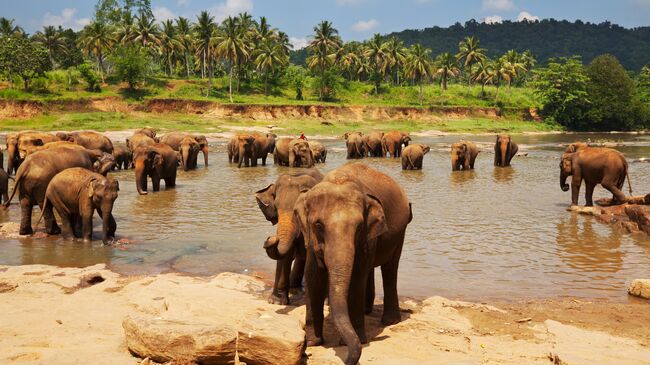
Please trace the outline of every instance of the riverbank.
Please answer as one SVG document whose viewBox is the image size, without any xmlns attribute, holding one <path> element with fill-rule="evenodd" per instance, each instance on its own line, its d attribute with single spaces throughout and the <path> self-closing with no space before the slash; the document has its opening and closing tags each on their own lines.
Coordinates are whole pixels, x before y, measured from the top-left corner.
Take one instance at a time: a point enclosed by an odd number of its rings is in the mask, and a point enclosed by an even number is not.
<svg viewBox="0 0 650 365">
<path fill-rule="evenodd" d="M 182 353 L 186 356 L 201 345 L 199 339 L 219 333 L 223 343 L 211 343 L 201 353 L 204 358 L 220 349 L 219 357 L 232 362 L 271 363 L 280 359 L 300 359 L 301 348 L 289 346 L 303 335 L 304 306 L 276 306 L 265 302 L 269 284 L 253 277 L 225 273 L 207 279 L 173 274 L 138 277 L 123 277 L 100 265 L 79 269 L 37 265 L 22 266 L 0 266 L 0 323 L 4 324 L 0 336 L 0 363 L 52 363 L 137 364 L 141 361 L 128 351 L 143 353 L 149 348 L 151 357 Z M 379 326 L 381 303 L 377 304 L 374 313 L 367 318 L 367 329 L 371 341 L 363 350 L 361 364 L 482 363 L 517 364 L 590 364 L 595 363 L 650 364 L 650 327 L 637 325 L 650 321 L 648 302 L 632 300 L 628 303 L 590 302 L 576 299 L 479 304 L 453 301 L 437 296 L 420 301 L 402 299 L 403 322 L 387 328 Z M 301 361 L 308 364 L 339 364 L 345 356 L 345 347 L 332 345 L 339 341 L 331 322 L 326 322 L 326 347 L 308 347 Z M 233 336 L 233 344 L 224 340 Z M 182 338 L 172 346 L 175 337 Z M 166 336 L 156 337 L 163 330 Z"/>
</svg>

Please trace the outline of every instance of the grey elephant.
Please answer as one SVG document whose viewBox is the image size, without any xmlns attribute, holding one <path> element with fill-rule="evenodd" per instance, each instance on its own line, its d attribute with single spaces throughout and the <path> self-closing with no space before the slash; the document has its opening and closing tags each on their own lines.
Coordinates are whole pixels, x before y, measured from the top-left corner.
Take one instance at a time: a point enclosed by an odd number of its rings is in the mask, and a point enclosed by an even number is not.
<svg viewBox="0 0 650 365">
<path fill-rule="evenodd" d="M 366 145 L 364 141 L 364 137 L 362 132 L 348 132 L 344 134 L 344 138 L 346 141 L 347 159 L 358 159 L 362 158 L 366 156 Z"/>
<path fill-rule="evenodd" d="M 3 203 L 5 203 L 9 200 L 8 191 L 9 179 L 12 179 L 8 174 L 3 168 L 0 168 L 0 194 L 2 195 Z"/>
<path fill-rule="evenodd" d="M 369 157 L 386 157 L 382 155 L 382 139 L 385 133 L 377 131 L 373 131 L 368 134 L 363 136 L 363 139 L 366 146 L 366 150 Z"/>
<path fill-rule="evenodd" d="M 495 153 L 494 166 L 503 167 L 510 166 L 511 159 L 518 153 L 518 146 L 512 139 L 509 135 L 497 135 L 494 149 Z"/>
<path fill-rule="evenodd" d="M 421 170 L 422 168 L 424 155 L 430 152 L 430 147 L 422 144 L 411 144 L 403 149 L 401 154 L 402 170 Z"/>
</svg>

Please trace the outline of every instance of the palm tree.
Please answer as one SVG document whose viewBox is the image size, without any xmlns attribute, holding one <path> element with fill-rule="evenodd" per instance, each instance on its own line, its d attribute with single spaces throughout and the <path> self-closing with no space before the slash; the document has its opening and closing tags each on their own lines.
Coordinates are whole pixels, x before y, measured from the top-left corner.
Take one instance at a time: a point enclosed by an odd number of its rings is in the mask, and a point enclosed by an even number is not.
<svg viewBox="0 0 650 365">
<path fill-rule="evenodd" d="M 373 69 L 373 75 L 375 90 L 375 94 L 378 94 L 382 78 L 388 73 L 390 66 L 390 56 L 388 42 L 385 42 L 380 34 L 375 34 L 371 40 L 366 44 L 366 48 L 363 55 L 368 59 L 370 64 Z"/>
<path fill-rule="evenodd" d="M 201 70 L 201 77 L 205 79 L 206 71 L 206 66 L 211 60 L 209 56 L 210 41 L 216 26 L 214 22 L 214 17 L 210 15 L 208 11 L 201 11 L 197 18 L 197 22 L 194 26 L 194 29 L 196 41 L 196 50 L 197 54 L 200 54 Z"/>
<path fill-rule="evenodd" d="M 496 93 L 495 100 L 498 100 L 499 92 L 499 88 L 502 81 L 511 82 L 512 76 L 512 66 L 505 57 L 501 57 L 493 62 L 493 71 L 494 75 L 493 82 L 496 87 Z"/>
<path fill-rule="evenodd" d="M 277 33 L 277 41 L 281 46 L 284 50 L 285 53 L 289 54 L 290 51 L 293 50 L 293 46 L 290 41 L 289 37 L 285 32 L 279 31 Z"/>
<path fill-rule="evenodd" d="M 259 22 L 255 24 L 253 31 L 253 38 L 258 45 L 264 40 L 269 39 L 273 37 L 276 37 L 277 31 L 276 29 L 270 27 L 268 23 L 267 18 L 262 16 Z"/>
<path fill-rule="evenodd" d="M 473 36 L 471 37 L 467 37 L 459 43 L 459 52 L 456 56 L 458 61 L 462 61 L 467 72 L 468 80 L 468 86 L 471 86 L 472 78 L 473 74 L 472 69 L 473 64 L 480 62 L 485 58 L 485 50 L 479 47 L 480 41 Z"/>
<path fill-rule="evenodd" d="M 537 61 L 536 59 L 530 50 L 525 50 L 521 55 L 520 61 L 523 65 L 526 71 L 527 72 L 531 71 L 534 66 L 536 65 Z"/>
<path fill-rule="evenodd" d="M 176 29 L 173 24 L 173 20 L 167 20 L 162 23 L 162 31 L 160 35 L 160 48 L 163 60 L 167 67 L 166 73 L 169 77 L 173 72 L 173 64 L 178 53 L 183 49 L 183 45 L 177 38 Z"/>
<path fill-rule="evenodd" d="M 111 29 L 104 23 L 94 21 L 84 27 L 78 40 L 79 44 L 83 50 L 85 52 L 90 56 L 94 56 L 97 62 L 102 82 L 104 82 L 104 73 L 105 71 L 103 61 L 105 53 L 112 49 L 113 41 Z"/>
<path fill-rule="evenodd" d="M 264 75 L 265 95 L 268 95 L 268 80 L 269 74 L 275 73 L 277 67 L 282 67 L 288 64 L 288 56 L 284 51 L 283 47 L 279 43 L 275 42 L 271 39 L 264 39 L 253 54 L 254 61 L 257 71 Z"/>
<path fill-rule="evenodd" d="M 358 80 L 357 68 L 361 62 L 361 57 L 359 56 L 360 50 L 359 44 L 355 42 L 349 42 L 339 49 L 339 53 L 337 51 L 336 62 L 344 72 L 347 72 L 349 80 L 353 80 L 356 75 Z"/>
<path fill-rule="evenodd" d="M 228 17 L 224 21 L 220 30 L 211 41 L 211 44 L 214 45 L 217 56 L 227 60 L 229 64 L 229 95 L 231 103 L 233 102 L 232 95 L 232 85 L 233 69 L 243 63 L 247 61 L 250 56 L 250 48 L 247 42 L 243 27 L 239 25 L 239 18 Z"/>
<path fill-rule="evenodd" d="M 54 53 L 59 52 L 67 52 L 67 48 L 63 34 L 55 29 L 55 27 L 50 25 L 51 26 L 44 26 L 43 31 L 40 31 L 35 34 L 34 39 L 36 42 L 40 43 L 47 48 L 50 61 L 53 68 L 54 66 Z"/>
<path fill-rule="evenodd" d="M 449 78 L 457 76 L 461 72 L 457 65 L 457 60 L 452 54 L 448 53 L 444 53 L 437 56 L 435 63 L 435 72 L 441 79 L 441 85 L 443 94 L 447 87 L 447 83 Z"/>
<path fill-rule="evenodd" d="M 408 50 L 404 47 L 404 43 L 400 40 L 393 36 L 388 42 L 387 46 L 389 57 L 389 65 L 391 73 L 394 74 L 395 85 L 400 85 L 400 72 L 404 65 L 408 52 Z"/>
<path fill-rule="evenodd" d="M 527 71 L 521 59 L 522 56 L 514 50 L 509 50 L 503 57 L 508 64 L 509 68 L 510 77 L 508 81 L 508 93 L 510 93 L 511 86 L 512 80 L 518 77 L 523 73 Z"/>
<path fill-rule="evenodd" d="M 422 106 L 423 89 L 422 84 L 423 81 L 432 77 L 432 64 L 430 56 L 430 50 L 423 47 L 419 44 L 415 44 L 410 49 L 405 62 L 405 74 L 419 85 L 419 101 Z"/>
<path fill-rule="evenodd" d="M 327 21 L 323 21 L 314 27 L 314 37 L 308 47 L 310 55 L 307 59 L 307 65 L 310 69 L 318 71 L 321 78 L 323 77 L 327 68 L 333 64 L 336 53 L 341 46 L 341 41 L 338 35 L 338 30 L 333 27 L 331 22 Z M 321 82 L 321 86 L 319 89 L 319 100 L 323 101 L 324 87 Z"/>
<path fill-rule="evenodd" d="M 124 45 L 131 43 L 137 35 L 135 20 L 134 16 L 133 16 L 129 10 L 123 14 L 123 18 L 119 28 L 116 33 L 116 41 Z"/>
<path fill-rule="evenodd" d="M 650 77 L 650 63 L 648 64 L 647 64 L 642 68 L 640 72 L 641 74 L 642 75 L 646 77 Z"/>
<path fill-rule="evenodd" d="M 139 42 L 145 49 L 148 45 L 152 44 L 155 46 L 160 46 L 161 43 L 160 38 L 160 30 L 159 26 L 155 23 L 155 19 L 151 17 L 151 18 L 143 14 L 140 15 L 142 16 L 136 17 L 137 22 L 136 24 L 134 42 Z"/>
<path fill-rule="evenodd" d="M 186 66 L 186 77 L 189 78 L 190 77 L 189 54 L 192 49 L 192 40 L 191 27 L 190 23 L 188 19 L 183 17 L 179 17 L 176 21 L 176 25 L 177 39 L 181 47 L 183 53 L 185 66 Z"/>
<path fill-rule="evenodd" d="M 491 84 L 493 82 L 495 75 L 492 61 L 488 58 L 484 58 L 481 62 L 478 63 L 478 67 L 473 77 L 473 81 L 477 81 L 481 82 L 482 87 L 481 88 L 481 94 L 485 96 L 485 91 L 484 89 L 487 84 Z"/>
<path fill-rule="evenodd" d="M 17 35 L 24 35 L 24 30 L 20 26 L 14 25 L 14 19 L 9 19 L 4 17 L 0 17 L 0 35 L 8 36 Z"/>
</svg>

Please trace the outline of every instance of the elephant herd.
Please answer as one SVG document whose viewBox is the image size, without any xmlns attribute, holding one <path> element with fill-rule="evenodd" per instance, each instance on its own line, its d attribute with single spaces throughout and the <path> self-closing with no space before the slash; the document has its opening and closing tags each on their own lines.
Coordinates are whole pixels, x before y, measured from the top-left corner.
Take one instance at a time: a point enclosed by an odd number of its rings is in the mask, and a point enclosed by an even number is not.
<svg viewBox="0 0 650 365">
<path fill-rule="evenodd" d="M 266 160 L 269 154 L 273 155 L 274 164 L 283 166 L 296 167 L 311 168 L 317 163 L 325 163 L 327 155 L 327 150 L 325 146 L 319 142 L 313 141 L 308 143 L 305 139 L 295 138 L 277 138 L 277 134 L 269 133 L 264 134 L 258 133 L 250 134 L 238 134 L 232 137 L 227 146 L 228 159 L 230 163 L 237 163 L 240 168 L 243 164 L 247 167 L 251 166 L 253 167 L 257 166 L 258 160 L 261 159 L 262 165 L 266 165 Z"/>
</svg>

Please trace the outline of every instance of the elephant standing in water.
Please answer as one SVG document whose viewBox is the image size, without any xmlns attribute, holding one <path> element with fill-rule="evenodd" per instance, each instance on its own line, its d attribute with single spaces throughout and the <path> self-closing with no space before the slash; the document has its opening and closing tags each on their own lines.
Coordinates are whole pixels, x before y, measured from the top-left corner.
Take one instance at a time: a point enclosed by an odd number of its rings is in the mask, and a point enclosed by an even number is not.
<svg viewBox="0 0 650 365">
<path fill-rule="evenodd" d="M 197 162 L 198 154 L 200 150 L 200 146 L 192 136 L 187 136 L 181 140 L 178 152 L 180 156 L 180 161 L 182 169 L 186 171 L 197 168 Z"/>
<path fill-rule="evenodd" d="M 374 131 L 364 136 L 363 135 L 363 139 L 366 147 L 366 151 L 369 157 L 386 157 L 382 155 L 382 139 L 385 133 L 381 132 Z"/>
<path fill-rule="evenodd" d="M 402 170 L 421 170 L 424 156 L 430 151 L 430 147 L 422 144 L 412 144 L 403 149 L 401 157 L 402 161 Z"/>
<path fill-rule="evenodd" d="M 62 141 L 66 141 L 75 143 L 89 149 L 95 149 L 112 154 L 114 148 L 111 140 L 102 134 L 94 131 L 77 131 L 75 132 L 60 132 L 55 135 Z"/>
<path fill-rule="evenodd" d="M 297 167 L 310 168 L 315 165 L 313 153 L 308 142 L 302 139 L 281 138 L 277 140 L 274 152 L 274 162 L 279 165 L 293 167 Z"/>
<path fill-rule="evenodd" d="M 2 198 L 3 203 L 5 203 L 9 200 L 8 193 L 8 186 L 10 177 L 4 169 L 0 168 L 0 194 Z"/>
<path fill-rule="evenodd" d="M 119 146 L 115 146 L 113 150 L 113 155 L 115 159 L 116 165 L 117 170 L 125 169 L 129 169 L 131 167 L 133 156 L 131 151 L 126 148 Z"/>
<path fill-rule="evenodd" d="M 374 267 L 381 266 L 384 295 L 384 311 L 381 322 L 386 325 L 395 324 L 401 320 L 397 290 L 397 274 L 406 228 L 412 218 L 410 204 L 404 190 L 391 178 L 360 163 L 352 163 L 339 168 L 327 174 L 324 180 L 299 197 L 294 210 L 298 218 L 305 241 L 307 255 L 305 271 L 308 298 L 306 320 L 307 346 L 320 345 L 323 341 L 324 299 L 329 296 L 330 314 L 349 351 L 345 364 L 356 364 L 361 354 L 361 343 L 367 343 L 364 313 L 371 313 L 374 300 Z"/>
<path fill-rule="evenodd" d="M 45 195 L 41 217 L 47 212 L 50 216 L 54 207 L 61 218 L 61 229 L 64 239 L 71 240 L 75 237 L 83 238 L 84 242 L 92 241 L 93 224 L 92 219 L 96 209 L 103 222 L 102 231 L 102 240 L 104 244 L 110 243 L 114 238 L 117 225 L 112 213 L 114 203 L 118 196 L 119 183 L 115 180 L 103 176 L 83 168 L 69 168 L 57 174 L 48 185 Z M 81 232 L 75 230 L 80 224 Z"/>
<path fill-rule="evenodd" d="M 343 134 L 346 141 L 347 155 L 347 159 L 358 159 L 362 158 L 366 156 L 366 146 L 361 132 L 351 132 Z"/>
<path fill-rule="evenodd" d="M 301 193 L 311 188 L 323 179 L 323 175 L 316 169 L 311 169 L 295 174 L 283 174 L 272 184 L 263 189 L 256 192 L 255 197 L 262 212 L 267 220 L 277 227 L 275 235 L 267 238 L 264 247 L 269 257 L 277 261 L 273 291 L 269 298 L 270 303 L 285 305 L 289 303 L 289 289 L 301 289 L 305 260 L 305 251 L 304 240 L 299 225 L 293 211 L 295 203 Z M 291 268 L 293 262 L 293 271 Z"/>
<path fill-rule="evenodd" d="M 497 135 L 494 149 L 495 153 L 494 166 L 504 167 L 509 166 L 512 159 L 518 152 L 518 145 L 513 141 L 509 135 Z"/>
<path fill-rule="evenodd" d="M 388 152 L 391 157 L 396 158 L 400 157 L 403 146 L 406 147 L 412 139 L 410 137 L 408 133 L 397 131 L 393 131 L 385 134 L 382 138 L 382 153 L 384 158 Z"/>
<path fill-rule="evenodd" d="M 328 152 L 326 147 L 321 143 L 316 141 L 310 141 L 309 144 L 311 150 L 314 157 L 314 162 L 317 163 L 324 163 L 326 162 L 327 152 Z"/>
<path fill-rule="evenodd" d="M 159 191 L 161 178 L 165 181 L 165 188 L 168 189 L 175 186 L 178 161 L 177 152 L 167 145 L 162 143 L 158 143 L 148 146 L 141 146 L 137 147 L 134 153 L 135 177 L 136 187 L 139 195 L 147 195 L 147 178 L 151 177 L 154 192 Z"/>
<path fill-rule="evenodd" d="M 593 192 L 596 185 L 600 184 L 613 194 L 613 200 L 621 205 L 627 201 L 625 195 L 621 190 L 627 177 L 628 183 L 630 195 L 632 190 L 628 174 L 628 164 L 624 156 L 618 151 L 608 148 L 601 148 L 587 147 L 571 153 L 563 153 L 560 165 L 560 184 L 562 191 L 569 191 L 569 186 L 566 182 L 567 176 L 572 176 L 571 188 L 572 198 L 572 205 L 578 205 L 580 187 L 584 179 L 586 186 L 585 196 L 586 202 L 586 206 L 593 206 Z"/>
<path fill-rule="evenodd" d="M 475 160 L 480 151 L 474 143 L 469 141 L 462 140 L 458 142 L 451 145 L 451 157 L 452 171 L 467 170 L 474 169 Z"/>
<path fill-rule="evenodd" d="M 54 142 L 59 140 L 56 136 L 48 133 L 33 131 L 24 131 L 13 134 L 8 134 L 6 141 L 8 158 L 7 171 L 10 175 L 18 170 L 19 166 L 25 158 L 27 150 L 37 146 L 42 146 L 47 143 Z"/>
<path fill-rule="evenodd" d="M 254 157 L 256 165 L 258 159 L 262 159 L 262 165 L 266 167 L 266 162 L 269 153 L 273 154 L 275 148 L 276 142 L 276 135 L 272 133 L 262 134 L 257 133 L 253 134 L 256 154 Z"/>
<path fill-rule="evenodd" d="M 248 134 L 239 134 L 232 137 L 228 145 L 228 157 L 230 163 L 238 163 L 240 169 L 243 162 L 246 167 L 253 166 L 253 167 L 257 166 L 257 152 L 255 149 L 255 136 Z"/>
<path fill-rule="evenodd" d="M 203 152 L 204 162 L 204 166 L 208 167 L 208 160 L 209 148 L 208 144 L 207 139 L 204 135 L 194 135 L 182 132 L 170 132 L 160 137 L 160 142 L 168 145 L 176 151 L 181 151 L 181 143 L 185 138 L 189 137 L 195 141 L 198 145 L 199 151 Z M 142 135 L 143 134 L 147 135 L 147 131 L 143 131 Z M 155 132 L 154 132 L 151 138 L 155 138 Z M 180 152 L 181 156 L 184 153 Z"/>
</svg>

